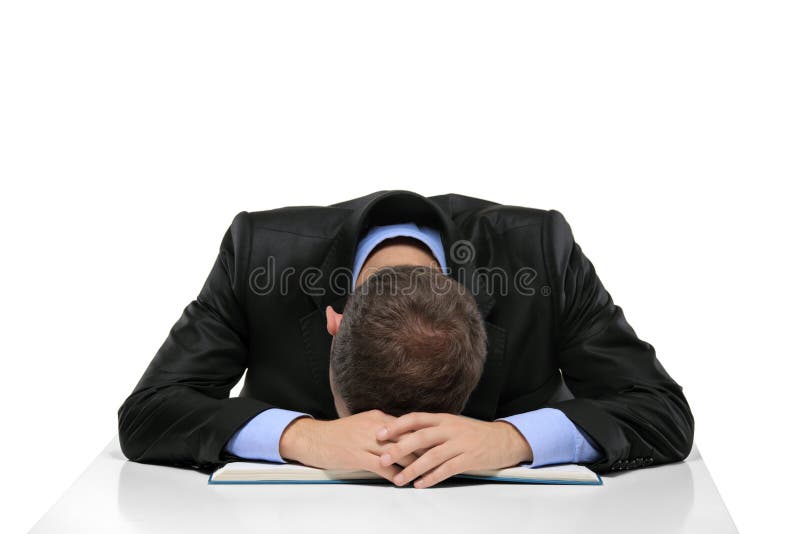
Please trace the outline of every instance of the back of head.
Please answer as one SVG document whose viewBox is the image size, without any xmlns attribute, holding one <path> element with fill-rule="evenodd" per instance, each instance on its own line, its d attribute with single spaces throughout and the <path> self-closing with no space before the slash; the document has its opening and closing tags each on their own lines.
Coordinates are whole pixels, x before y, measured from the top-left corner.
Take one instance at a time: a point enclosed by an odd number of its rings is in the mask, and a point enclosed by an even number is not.
<svg viewBox="0 0 800 534">
<path fill-rule="evenodd" d="M 396 266 L 381 269 L 366 279 L 350 296 L 344 308 L 342 320 L 332 346 L 331 359 L 334 387 L 352 415 L 375 408 L 396 416 L 413 411 L 461 413 L 469 396 L 479 382 L 486 356 L 486 337 L 485 328 L 473 296 L 456 280 L 430 268 L 419 266 Z"/>
</svg>

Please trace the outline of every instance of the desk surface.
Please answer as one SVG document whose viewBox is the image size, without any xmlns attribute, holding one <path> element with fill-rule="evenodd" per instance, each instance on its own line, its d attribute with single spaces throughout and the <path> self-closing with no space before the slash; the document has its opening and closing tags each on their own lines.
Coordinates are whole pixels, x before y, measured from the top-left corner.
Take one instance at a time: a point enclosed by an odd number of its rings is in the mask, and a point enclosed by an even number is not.
<svg viewBox="0 0 800 534">
<path fill-rule="evenodd" d="M 606 475 L 602 486 L 549 486 L 485 483 L 477 481 L 447 481 L 430 489 L 398 488 L 391 485 L 207 485 L 207 476 L 196 471 L 128 462 L 121 452 L 116 436 L 81 476 L 32 529 L 32 533 L 144 532 L 258 532 L 305 533 L 317 531 L 334 532 L 420 533 L 425 532 L 494 532 L 625 533 L 737 532 L 698 451 L 694 449 L 686 462 Z"/>
</svg>

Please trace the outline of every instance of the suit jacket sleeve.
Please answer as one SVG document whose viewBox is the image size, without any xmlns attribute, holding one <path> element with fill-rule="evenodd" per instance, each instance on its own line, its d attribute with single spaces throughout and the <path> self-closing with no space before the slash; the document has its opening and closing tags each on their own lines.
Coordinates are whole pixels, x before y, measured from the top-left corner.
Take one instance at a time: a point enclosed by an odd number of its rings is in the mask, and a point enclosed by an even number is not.
<svg viewBox="0 0 800 534">
<path fill-rule="evenodd" d="M 560 410 L 600 445 L 605 457 L 588 466 L 595 471 L 621 470 L 684 459 L 689 453 L 693 442 L 694 420 L 681 388 L 667 373 L 658 360 L 653 347 L 638 337 L 601 283 L 592 265 L 575 242 L 569 226 L 560 213 L 551 211 L 546 235 L 551 241 L 544 246 L 552 252 L 549 257 L 553 294 L 556 298 L 556 325 L 559 363 L 566 383 L 576 398 L 548 405 Z"/>
<path fill-rule="evenodd" d="M 250 250 L 250 227 L 248 213 L 242 212 L 236 216 L 223 238 L 218 255 L 209 275 L 197 298 L 185 308 L 133 391 L 117 411 L 120 445 L 125 456 L 134 461 L 182 466 L 208 470 L 236 458 L 225 451 L 225 445 L 234 433 L 254 416 L 273 406 L 255 399 L 242 397 L 229 398 L 229 392 L 242 376 L 247 364 L 247 324 L 242 305 Z"/>
</svg>

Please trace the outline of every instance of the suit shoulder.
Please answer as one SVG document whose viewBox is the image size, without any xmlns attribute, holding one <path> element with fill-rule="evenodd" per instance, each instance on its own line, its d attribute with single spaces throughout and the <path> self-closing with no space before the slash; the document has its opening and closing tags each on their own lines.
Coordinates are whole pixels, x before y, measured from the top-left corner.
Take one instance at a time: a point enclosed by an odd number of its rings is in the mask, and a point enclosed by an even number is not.
<svg viewBox="0 0 800 534">
<path fill-rule="evenodd" d="M 437 204 L 447 213 L 455 218 L 461 215 L 475 211 L 491 205 L 495 205 L 498 203 L 491 201 L 455 193 L 449 193 L 430 197 L 429 200 Z"/>
<path fill-rule="evenodd" d="M 512 230 L 528 227 L 536 228 L 547 224 L 552 215 L 552 211 L 543 209 L 521 206 L 495 203 L 472 211 L 468 217 L 473 224 L 478 223 L 484 224 L 488 222 L 493 228 L 495 232 L 502 233 Z"/>
<path fill-rule="evenodd" d="M 273 209 L 253 212 L 248 213 L 251 224 L 254 231 L 264 231 L 283 232 L 311 237 L 329 238 L 333 236 L 350 211 L 349 209 L 330 206 L 288 206 Z"/>
<path fill-rule="evenodd" d="M 430 200 L 438 204 L 456 220 L 466 222 L 479 219 L 488 219 L 492 222 L 502 226 L 521 224 L 531 224 L 539 222 L 547 215 L 547 211 L 530 207 L 503 204 L 493 201 L 456 193 L 449 193 L 430 197 Z"/>
</svg>

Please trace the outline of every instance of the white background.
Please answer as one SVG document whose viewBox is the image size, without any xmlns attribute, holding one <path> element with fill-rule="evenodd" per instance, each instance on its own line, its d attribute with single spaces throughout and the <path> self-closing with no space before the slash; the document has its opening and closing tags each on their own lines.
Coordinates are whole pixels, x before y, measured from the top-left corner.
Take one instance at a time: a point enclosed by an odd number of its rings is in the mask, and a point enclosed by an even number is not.
<svg viewBox="0 0 800 534">
<path fill-rule="evenodd" d="M 797 420 L 798 297 L 796 192 L 800 138 L 799 12 L 794 2 L 530 2 L 425 2 L 378 2 L 3 2 L 0 6 L 0 103 L 2 399 L 2 479 L 15 495 L 4 499 L 3 531 L 26 531 L 55 501 L 116 433 L 116 413 L 186 304 L 196 296 L 214 260 L 222 235 L 236 213 L 292 205 L 329 204 L 382 189 L 410 189 L 426 195 L 456 192 L 504 203 L 561 210 L 603 281 L 640 336 L 654 345 L 664 366 L 683 387 L 696 417 L 696 441 L 739 528 L 747 532 L 787 530 L 795 515 Z"/>
</svg>

